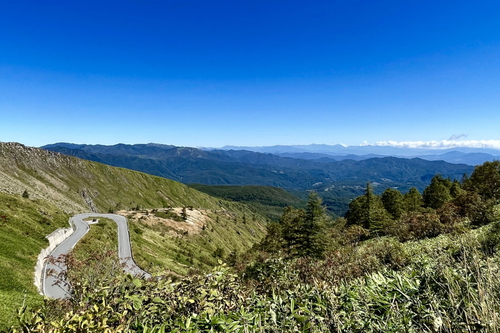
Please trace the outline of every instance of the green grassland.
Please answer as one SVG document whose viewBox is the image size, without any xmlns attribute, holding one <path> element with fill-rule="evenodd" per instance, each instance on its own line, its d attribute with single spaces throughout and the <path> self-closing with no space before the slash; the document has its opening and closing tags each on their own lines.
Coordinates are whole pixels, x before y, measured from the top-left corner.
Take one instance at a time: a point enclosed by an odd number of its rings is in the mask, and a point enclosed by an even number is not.
<svg viewBox="0 0 500 333">
<path fill-rule="evenodd" d="M 37 258 L 41 250 L 49 245 L 45 237 L 56 229 L 62 227 L 68 227 L 69 215 L 63 212 L 55 206 L 39 200 L 31 200 L 18 195 L 11 195 L 0 192 L 0 330 L 4 329 L 9 325 L 14 323 L 16 311 L 23 302 L 25 297 L 28 304 L 40 303 L 44 297 L 38 295 L 34 282 L 34 270 Z"/>
<path fill-rule="evenodd" d="M 96 251 L 104 252 L 109 251 L 113 251 L 117 252 L 118 248 L 117 227 L 116 223 L 110 219 L 99 217 L 98 219 L 98 223 L 92 224 L 88 232 L 75 246 L 72 252 L 77 259 L 82 260 L 91 252 Z M 86 220 L 93 220 L 90 218 Z"/>
<path fill-rule="evenodd" d="M 261 240 L 265 233 L 265 226 L 262 221 L 255 220 L 257 215 L 247 208 L 246 214 L 240 215 L 233 212 L 246 208 L 239 203 L 226 203 L 227 208 L 233 211 L 204 211 L 206 222 L 199 233 L 190 233 L 159 223 L 151 225 L 140 219 L 132 219 L 128 220 L 134 259 L 139 266 L 153 274 L 168 274 L 177 277 L 193 272 L 207 271 L 221 260 L 226 260 L 232 256 L 243 253 L 253 245 Z M 82 260 L 89 253 L 96 251 L 102 253 L 109 251 L 117 252 L 116 231 L 116 224 L 111 220 L 99 218 L 99 223 L 91 225 L 90 230 L 77 245 L 74 250 L 77 259 Z M 186 222 L 177 220 L 176 224 L 186 224 Z M 155 212 L 149 212 L 149 216 L 154 216 Z M 191 209 L 187 209 L 189 214 Z"/>
<path fill-rule="evenodd" d="M 280 188 L 275 187 L 261 186 L 212 185 L 191 184 L 189 186 L 212 196 L 244 203 L 258 211 L 263 215 L 274 221 L 278 221 L 283 213 L 283 209 L 288 206 L 298 208 L 305 208 L 305 200 L 299 198 Z"/>
<path fill-rule="evenodd" d="M 138 265 L 154 274 L 161 274 L 165 271 L 180 275 L 185 275 L 191 271 L 203 271 L 217 264 L 218 260 L 224 260 L 233 255 L 244 252 L 254 244 L 260 241 L 265 233 L 265 222 L 262 222 L 261 217 L 241 204 L 227 202 L 224 210 L 212 210 L 204 211 L 206 222 L 199 233 L 190 234 L 179 230 L 171 232 L 173 229 L 162 224 L 149 225 L 140 221 L 129 221 L 130 232 L 134 257 Z M 176 222 L 180 224 L 187 222 Z"/>
<path fill-rule="evenodd" d="M 206 230 L 197 235 L 166 236 L 161 226 L 150 226 L 141 223 L 131 224 L 131 237 L 135 259 L 142 266 L 155 272 L 169 270 L 178 274 L 185 274 L 191 269 L 204 269 L 217 263 L 217 259 L 234 251 L 239 252 L 247 249 L 260 240 L 265 233 L 266 219 L 245 205 L 214 198 L 182 184 L 163 178 L 83 160 L 13 143 L 0 143 L 0 331 L 13 324 L 15 312 L 24 301 L 31 305 L 42 301 L 33 283 L 33 274 L 38 254 L 49 245 L 45 237 L 60 227 L 68 227 L 68 219 L 73 214 L 92 211 L 105 213 L 123 210 L 169 207 L 189 207 L 205 211 L 209 214 Z M 79 248 L 79 253 L 85 253 L 96 246 L 100 248 L 113 239 L 116 226 L 104 220 L 102 225 L 94 225 Z"/>
</svg>

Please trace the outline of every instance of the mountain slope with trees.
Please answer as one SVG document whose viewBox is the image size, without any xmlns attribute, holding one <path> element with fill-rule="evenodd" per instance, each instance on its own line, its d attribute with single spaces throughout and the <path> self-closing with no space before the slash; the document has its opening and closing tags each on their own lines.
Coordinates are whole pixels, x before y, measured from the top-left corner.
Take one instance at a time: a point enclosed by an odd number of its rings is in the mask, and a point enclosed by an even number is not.
<svg viewBox="0 0 500 333">
<path fill-rule="evenodd" d="M 168 331 L 199 332 L 217 331 L 237 332 L 500 332 L 500 289 L 500 224 L 499 220 L 500 188 L 500 162 L 496 161 L 476 167 L 470 177 L 458 183 L 436 174 L 422 194 L 414 188 L 404 195 L 389 189 L 380 196 L 373 193 L 370 185 L 366 185 L 366 193 L 357 199 L 346 219 L 330 220 L 319 197 L 312 191 L 304 209 L 286 208 L 280 222 L 269 224 L 267 236 L 247 253 L 229 259 L 228 264 L 217 267 L 210 275 L 195 275 L 174 284 L 164 278 L 144 282 L 121 276 L 109 276 L 92 290 L 81 288 L 78 297 L 64 304 L 55 301 L 33 311 L 22 308 L 20 323 L 25 330 L 63 332 L 68 326 L 84 333 L 105 328 L 115 331 L 154 332 Z M 82 281 L 75 275 L 74 282 Z"/>
<path fill-rule="evenodd" d="M 349 201 L 362 193 L 366 182 L 372 182 L 376 193 L 381 193 L 385 188 L 392 187 L 406 192 L 414 186 L 422 192 L 435 174 L 441 174 L 446 178 L 461 179 L 464 174 L 471 174 L 473 167 L 465 165 L 447 163 L 442 161 L 428 161 L 416 158 L 408 159 L 389 157 L 368 159 L 361 161 L 348 160 L 338 161 L 318 161 L 281 157 L 276 155 L 240 150 L 220 150 L 206 151 L 194 148 L 176 147 L 153 144 L 141 145 L 125 145 L 105 146 L 62 144 L 53 144 L 43 148 L 62 153 L 115 166 L 132 169 L 168 178 L 188 184 L 221 185 L 254 185 L 280 187 L 294 194 L 299 193 L 301 198 L 306 200 L 308 190 L 314 190 L 320 194 L 330 211 L 341 216 L 347 211 Z"/>
<path fill-rule="evenodd" d="M 305 201 L 297 197 L 282 189 L 274 187 L 258 186 L 240 186 L 232 185 L 232 186 L 193 184 L 188 185 L 212 196 L 244 203 L 252 207 L 272 220 L 277 221 L 283 213 L 283 208 L 289 206 L 298 208 L 305 207 Z"/>
</svg>

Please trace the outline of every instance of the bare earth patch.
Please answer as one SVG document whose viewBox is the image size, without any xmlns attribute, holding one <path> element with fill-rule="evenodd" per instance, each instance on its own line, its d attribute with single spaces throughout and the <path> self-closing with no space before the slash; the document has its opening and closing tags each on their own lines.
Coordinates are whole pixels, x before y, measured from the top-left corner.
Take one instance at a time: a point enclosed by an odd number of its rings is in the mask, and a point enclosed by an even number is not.
<svg viewBox="0 0 500 333">
<path fill-rule="evenodd" d="M 183 208 L 179 207 L 174 208 L 169 208 L 149 209 L 134 211 L 121 210 L 116 213 L 129 219 L 132 223 L 137 222 L 144 223 L 148 225 L 163 224 L 173 229 L 173 230 L 168 233 L 173 236 L 178 236 L 181 234 L 186 233 L 192 235 L 200 233 L 207 224 L 210 219 L 207 210 L 189 209 L 185 209 L 186 219 L 182 221 Z M 164 218 L 166 214 L 176 215 L 176 218 Z"/>
</svg>

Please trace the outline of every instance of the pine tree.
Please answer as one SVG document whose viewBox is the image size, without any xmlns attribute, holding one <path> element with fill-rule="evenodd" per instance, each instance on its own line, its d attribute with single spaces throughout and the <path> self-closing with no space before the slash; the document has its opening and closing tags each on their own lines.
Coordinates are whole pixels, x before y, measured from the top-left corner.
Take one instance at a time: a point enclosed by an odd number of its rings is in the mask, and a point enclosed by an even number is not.
<svg viewBox="0 0 500 333">
<path fill-rule="evenodd" d="M 290 256 L 293 256 L 299 255 L 303 252 L 301 248 L 305 242 L 304 239 L 306 235 L 303 233 L 304 227 L 303 225 L 305 221 L 305 211 L 302 209 L 296 209 L 292 207 L 286 207 L 280 221 L 282 225 L 282 233 L 286 249 Z"/>
<path fill-rule="evenodd" d="M 477 192 L 480 196 L 487 200 L 492 200 L 496 205 L 500 200 L 500 161 L 497 160 L 492 162 L 486 162 L 480 166 L 476 166 L 470 178 L 464 182 L 464 186 L 466 190 Z"/>
<path fill-rule="evenodd" d="M 399 219 L 404 210 L 403 196 L 397 189 L 387 188 L 383 193 L 381 197 L 384 207 L 391 215 L 395 219 Z"/>
<path fill-rule="evenodd" d="M 303 249 L 303 255 L 308 256 L 322 258 L 328 246 L 328 240 L 326 232 L 327 228 L 326 226 L 328 218 L 326 212 L 326 208 L 322 205 L 322 201 L 318 194 L 314 191 L 310 193 L 306 208 L 306 213 L 303 233 L 307 235 Z"/>
<path fill-rule="evenodd" d="M 452 187 L 452 182 L 448 179 L 444 179 L 441 175 L 437 175 L 432 178 L 430 185 L 426 187 L 423 193 L 423 198 L 425 206 L 430 208 L 437 209 L 443 206 L 443 204 L 451 200 L 450 188 Z"/>
<path fill-rule="evenodd" d="M 345 217 L 348 225 L 359 225 L 368 230 L 369 226 L 368 211 L 367 212 L 366 196 L 364 195 L 358 197 L 354 199 L 350 202 L 348 211 L 346 213 Z"/>
<path fill-rule="evenodd" d="M 412 212 L 420 210 L 423 204 L 423 201 L 422 196 L 418 190 L 414 187 L 412 187 L 408 192 L 404 194 L 403 199 L 404 205 L 404 209 L 408 212 Z"/>
<path fill-rule="evenodd" d="M 267 225 L 267 231 L 266 235 L 262 241 L 261 241 L 257 247 L 260 250 L 271 253 L 276 253 L 283 249 L 285 242 L 283 238 L 283 225 L 280 223 L 272 222 Z"/>
<path fill-rule="evenodd" d="M 346 217 L 348 225 L 359 225 L 366 229 L 368 229 L 374 233 L 379 233 L 391 219 L 389 214 L 385 208 L 380 197 L 374 194 L 370 183 L 368 183 L 364 195 L 356 198 L 350 203 L 348 212 L 346 213 Z"/>
<path fill-rule="evenodd" d="M 463 194 L 464 190 L 462 188 L 460 183 L 456 180 L 455 180 L 450 188 L 450 196 L 451 194 L 452 198 L 456 198 L 462 194 Z"/>
<path fill-rule="evenodd" d="M 283 230 L 283 237 L 287 251 L 292 256 L 307 256 L 319 258 L 323 257 L 328 246 L 327 225 L 328 217 L 325 209 L 322 205 L 321 199 L 316 192 L 310 192 L 306 210 L 287 207 L 281 219 Z"/>
</svg>

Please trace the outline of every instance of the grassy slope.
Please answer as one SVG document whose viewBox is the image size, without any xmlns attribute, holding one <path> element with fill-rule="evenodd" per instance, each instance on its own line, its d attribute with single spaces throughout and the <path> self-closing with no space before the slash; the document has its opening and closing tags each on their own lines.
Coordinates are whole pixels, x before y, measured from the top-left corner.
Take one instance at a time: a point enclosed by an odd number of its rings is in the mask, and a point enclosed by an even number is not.
<svg viewBox="0 0 500 333">
<path fill-rule="evenodd" d="M 85 258 L 88 253 L 96 250 L 104 252 L 109 250 L 117 252 L 118 246 L 117 235 L 118 233 L 116 223 L 110 219 L 99 217 L 99 222 L 96 224 L 92 224 L 88 233 L 77 243 L 72 252 L 76 258 L 81 260 Z"/>
<path fill-rule="evenodd" d="M 153 274 L 174 273 L 174 275 L 186 275 L 191 270 L 205 270 L 212 266 L 217 265 L 218 260 L 226 259 L 231 252 L 242 253 L 260 240 L 264 233 L 263 223 L 255 219 L 250 210 L 246 210 L 245 222 L 241 215 L 225 211 L 204 211 L 207 221 L 205 229 L 198 234 L 184 234 L 180 231 L 171 233 L 172 229 L 161 224 L 150 225 L 139 220 L 129 221 L 129 226 L 134 258 L 137 264 Z M 97 249 L 101 251 L 112 250 L 117 251 L 116 234 L 116 223 L 100 218 L 98 224 L 92 225 L 89 232 L 76 247 L 77 257 L 82 259 L 84 254 Z M 242 209 L 241 205 L 234 203 L 228 203 L 226 208 L 237 211 Z M 177 222 L 181 224 L 186 222 Z"/>
<path fill-rule="evenodd" d="M 21 305 L 26 294 L 28 304 L 40 303 L 43 298 L 39 296 L 33 283 L 35 262 L 41 250 L 49 245 L 45 236 L 60 227 L 68 227 L 69 216 L 56 207 L 42 201 L 23 198 L 19 195 L 11 195 L 0 192 L 0 331 L 13 323 L 15 311 Z"/>
<path fill-rule="evenodd" d="M 113 167 L 98 163 L 83 160 L 35 148 L 26 147 L 15 143 L 0 143 L 0 191 L 10 193 L 21 194 L 26 189 L 31 197 L 45 200 L 55 204 L 70 213 L 89 212 L 92 206 L 88 202 L 92 202 L 99 212 L 107 212 L 111 210 L 128 209 L 138 207 L 174 207 L 185 206 L 202 207 L 208 209 L 220 209 L 219 200 L 174 181 L 149 175 L 139 172 Z"/>
<path fill-rule="evenodd" d="M 284 207 L 289 206 L 300 208 L 305 208 L 305 201 L 295 196 L 280 188 L 263 186 L 237 186 L 233 185 L 229 186 L 205 185 L 199 184 L 190 184 L 189 186 L 210 195 L 247 204 L 267 217 L 273 220 L 278 221 L 282 215 Z"/>
<path fill-rule="evenodd" d="M 0 216 L 6 216 L 7 226 L 0 220 L 0 309 L 0 330 L 11 322 L 13 312 L 21 304 L 25 289 L 30 300 L 40 301 L 32 281 L 37 254 L 49 244 L 44 237 L 60 227 L 66 227 L 70 214 L 90 211 L 92 207 L 98 212 L 139 207 L 149 208 L 190 206 L 211 211 L 226 211 L 232 218 L 222 219 L 224 228 L 212 227 L 211 236 L 204 235 L 196 236 L 196 245 L 191 245 L 192 239 L 184 236 L 171 252 L 170 240 L 153 228 L 139 225 L 145 231 L 141 234 L 131 233 L 134 253 L 140 264 L 156 270 L 171 269 L 181 273 L 187 273 L 186 255 L 196 250 L 199 258 L 203 256 L 209 258 L 217 245 L 225 248 L 227 252 L 247 248 L 263 236 L 265 220 L 262 216 L 253 213 L 245 206 L 214 198 L 176 182 L 138 172 L 87 161 L 13 143 L 0 143 Z M 236 223 L 244 216 L 256 216 L 256 220 L 248 219 L 248 225 L 241 227 Z M 26 189 L 31 199 L 25 199 L 20 196 Z M 251 232 L 244 228 L 253 230 L 256 234 L 249 236 Z M 181 264 L 176 264 L 173 260 L 179 260 Z M 182 252 L 184 256 L 176 255 Z"/>
<path fill-rule="evenodd" d="M 218 259 L 225 259 L 231 252 L 242 253 L 263 237 L 265 232 L 264 223 L 259 216 L 243 205 L 227 202 L 224 210 L 214 210 L 204 211 L 207 222 L 204 228 L 199 234 L 187 235 L 180 233 L 176 235 L 168 233 L 169 229 L 161 224 L 151 225 L 140 222 L 129 222 L 133 253 L 137 263 L 152 273 L 162 273 L 165 269 L 184 276 L 191 269 L 204 269 L 217 264 Z M 240 212 L 238 215 L 232 212 Z"/>
</svg>

